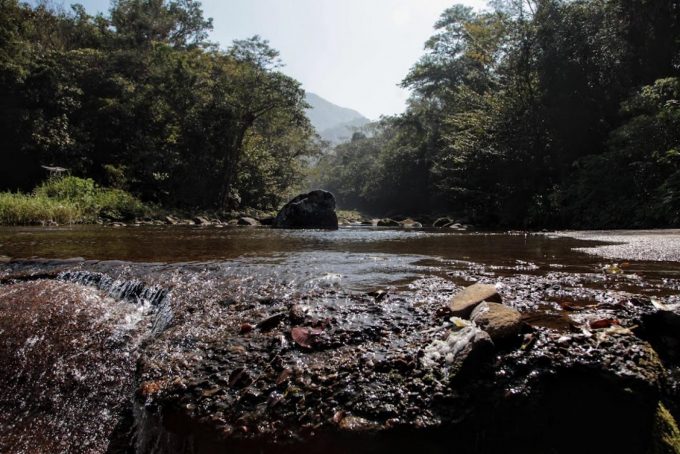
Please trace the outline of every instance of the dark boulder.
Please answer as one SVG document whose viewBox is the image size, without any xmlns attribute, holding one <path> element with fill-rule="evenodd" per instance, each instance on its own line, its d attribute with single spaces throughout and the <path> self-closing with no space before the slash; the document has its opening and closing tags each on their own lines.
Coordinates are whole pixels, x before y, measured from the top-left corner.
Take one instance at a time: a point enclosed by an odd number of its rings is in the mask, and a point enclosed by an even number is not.
<svg viewBox="0 0 680 454">
<path fill-rule="evenodd" d="M 399 227 L 400 223 L 397 221 L 390 218 L 384 218 L 377 221 L 377 226 L 380 227 Z"/>
<path fill-rule="evenodd" d="M 338 229 L 338 220 L 335 211 L 336 204 L 334 195 L 329 192 L 322 190 L 315 190 L 308 193 L 299 195 L 286 204 L 278 213 L 272 224 L 272 228 L 288 228 L 293 229 L 297 228 Z"/>
</svg>

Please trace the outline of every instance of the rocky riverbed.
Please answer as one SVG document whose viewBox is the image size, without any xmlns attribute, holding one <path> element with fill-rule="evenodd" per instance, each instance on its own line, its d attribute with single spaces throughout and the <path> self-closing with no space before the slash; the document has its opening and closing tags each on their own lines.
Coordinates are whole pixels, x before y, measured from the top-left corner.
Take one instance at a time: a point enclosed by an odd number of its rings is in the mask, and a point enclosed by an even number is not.
<svg viewBox="0 0 680 454">
<path fill-rule="evenodd" d="M 72 259 L 11 259 L 0 265 L 0 359 L 5 366 L 0 371 L 0 444 L 6 452 L 313 452 L 452 452 L 678 452 L 680 436 L 675 420 L 679 415 L 680 340 L 679 275 L 636 262 L 599 265 L 518 260 L 506 262 L 443 259 L 438 262 L 416 257 L 419 273 L 388 283 L 368 267 L 378 285 L 369 289 L 364 281 L 329 276 L 322 268 L 317 279 L 308 278 L 314 263 L 305 253 L 300 261 L 247 260 L 150 263 Z M 469 299 L 470 310 L 456 311 L 462 295 Z M 466 291 L 474 283 L 486 285 L 483 293 Z M 392 259 L 383 258 L 376 266 L 386 268 Z M 360 262 L 352 253 L 352 268 Z"/>
</svg>

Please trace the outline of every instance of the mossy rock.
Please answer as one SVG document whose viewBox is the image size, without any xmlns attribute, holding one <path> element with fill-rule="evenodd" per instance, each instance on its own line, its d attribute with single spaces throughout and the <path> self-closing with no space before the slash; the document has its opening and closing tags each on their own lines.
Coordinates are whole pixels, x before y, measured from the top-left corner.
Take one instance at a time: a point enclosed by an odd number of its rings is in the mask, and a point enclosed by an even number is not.
<svg viewBox="0 0 680 454">
<path fill-rule="evenodd" d="M 655 419 L 651 454 L 680 454 L 680 430 L 675 419 L 663 404 L 659 403 Z"/>
</svg>

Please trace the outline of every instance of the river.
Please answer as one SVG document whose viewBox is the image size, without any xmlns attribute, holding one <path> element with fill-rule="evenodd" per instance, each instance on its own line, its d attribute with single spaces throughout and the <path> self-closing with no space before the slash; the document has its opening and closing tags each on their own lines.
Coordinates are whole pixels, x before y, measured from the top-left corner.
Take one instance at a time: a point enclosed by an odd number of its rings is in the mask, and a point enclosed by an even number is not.
<svg viewBox="0 0 680 454">
<path fill-rule="evenodd" d="M 675 244 L 680 236 L 676 230 L 656 235 L 664 239 L 646 250 L 638 250 L 607 256 L 612 244 L 633 243 L 639 238 L 649 240 L 650 232 L 644 232 L 638 237 L 631 232 L 577 232 L 556 234 L 514 232 L 451 232 L 441 229 L 342 228 L 338 231 L 282 230 L 263 228 L 229 228 L 170 226 L 145 226 L 121 228 L 98 226 L 48 227 L 0 227 L 0 257 L 19 259 L 34 258 L 102 260 L 173 264 L 180 267 L 190 263 L 224 263 L 267 274 L 273 272 L 293 278 L 325 278 L 347 289 L 360 290 L 389 285 L 398 285 L 428 274 L 440 275 L 483 265 L 489 273 L 501 275 L 521 274 L 542 275 L 555 271 L 578 273 L 600 273 L 613 263 L 625 262 L 625 275 L 638 277 L 645 283 L 680 277 L 680 263 L 660 254 L 669 250 L 667 244 Z"/>
<path fill-rule="evenodd" d="M 432 452 L 448 452 L 450 435 L 455 434 L 463 451 L 484 445 L 486 452 L 502 452 L 508 439 L 533 446 L 538 453 L 552 448 L 562 429 L 578 418 L 583 436 L 561 440 L 559 452 L 573 452 L 588 438 L 599 453 L 615 446 L 619 452 L 645 452 L 657 406 L 662 403 L 678 417 L 679 371 L 676 313 L 680 300 L 679 232 L 465 232 L 440 229 L 341 228 L 337 231 L 293 230 L 242 227 L 154 226 L 72 226 L 48 228 L 0 227 L 0 359 L 6 366 L 0 370 L 0 446 L 10 446 L 10 452 L 131 452 L 145 453 L 250 452 L 402 452 L 428 442 Z M 495 284 L 504 304 L 521 312 L 523 331 L 509 344 L 498 343 L 493 354 L 466 365 L 476 345 L 472 336 L 454 345 L 461 364 L 422 359 L 454 337 L 456 324 L 446 309 L 450 297 L 474 282 Z M 484 442 L 474 435 L 480 426 L 491 434 Z"/>
</svg>

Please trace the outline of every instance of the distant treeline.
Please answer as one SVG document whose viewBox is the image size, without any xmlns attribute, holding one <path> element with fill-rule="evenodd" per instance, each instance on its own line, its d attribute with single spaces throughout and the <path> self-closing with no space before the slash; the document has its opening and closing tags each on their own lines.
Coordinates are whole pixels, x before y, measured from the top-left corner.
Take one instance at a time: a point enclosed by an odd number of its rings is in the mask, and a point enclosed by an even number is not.
<svg viewBox="0 0 680 454">
<path fill-rule="evenodd" d="M 74 175 L 92 178 L 99 184 L 132 192 L 146 201 L 177 207 L 219 209 L 240 206 L 275 208 L 302 177 L 304 157 L 317 153 L 318 145 L 305 113 L 304 92 L 297 81 L 279 72 L 278 53 L 259 37 L 235 42 L 225 51 L 206 40 L 212 22 L 204 18 L 199 1 L 190 0 L 114 0 L 108 14 L 91 16 L 79 4 L 66 11 L 41 5 L 35 7 L 13 0 L 0 0 L 0 190 L 29 191 L 47 176 L 41 165 L 62 166 Z"/>
<path fill-rule="evenodd" d="M 402 83 L 413 91 L 405 114 L 380 120 L 368 134 L 355 134 L 351 143 L 338 146 L 333 154 L 322 159 L 317 179 L 336 193 L 342 206 L 378 212 L 451 212 L 466 216 L 476 223 L 497 226 L 534 227 L 542 226 L 607 227 L 678 226 L 680 222 L 680 0 L 495 0 L 490 11 L 477 13 L 468 7 L 454 6 L 446 10 L 436 24 L 436 33 L 426 42 L 426 53 L 413 67 Z"/>
</svg>

